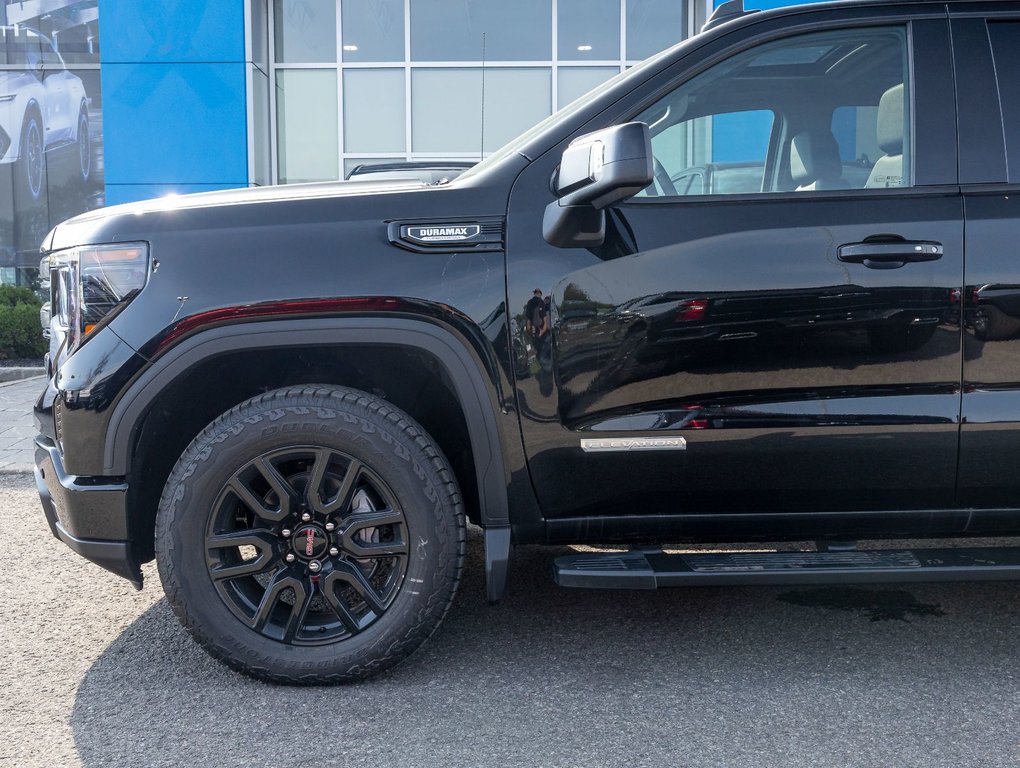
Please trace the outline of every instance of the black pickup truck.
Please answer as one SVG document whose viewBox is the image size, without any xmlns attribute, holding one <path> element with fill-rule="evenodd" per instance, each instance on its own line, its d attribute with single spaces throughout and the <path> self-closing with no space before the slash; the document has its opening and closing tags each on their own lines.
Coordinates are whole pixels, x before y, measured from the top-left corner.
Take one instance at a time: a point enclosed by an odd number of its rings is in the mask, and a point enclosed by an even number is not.
<svg viewBox="0 0 1020 768">
<path fill-rule="evenodd" d="M 332 682 L 366 678 L 411 654 L 439 625 L 459 586 L 468 520 L 483 528 L 488 599 L 502 597 L 513 544 L 604 544 L 556 560 L 553 577 L 563 586 L 626 589 L 677 585 L 1020 578 L 1020 549 L 938 546 L 937 538 L 1020 534 L 1020 92 L 1020 1 L 819 3 L 755 14 L 725 3 L 700 34 L 628 70 L 546 120 L 453 181 L 319 184 L 213 193 L 108 208 L 61 223 L 44 241 L 52 276 L 51 379 L 37 406 L 37 484 L 52 532 L 72 549 L 141 587 L 140 564 L 155 558 L 169 600 L 184 626 L 212 654 L 245 673 L 277 682 Z M 750 186 L 675 185 L 695 170 L 724 162 L 760 167 Z M 676 551 L 676 542 L 817 541 L 803 552 Z M 931 548 L 858 549 L 854 542 L 876 537 L 930 539 Z"/>
</svg>

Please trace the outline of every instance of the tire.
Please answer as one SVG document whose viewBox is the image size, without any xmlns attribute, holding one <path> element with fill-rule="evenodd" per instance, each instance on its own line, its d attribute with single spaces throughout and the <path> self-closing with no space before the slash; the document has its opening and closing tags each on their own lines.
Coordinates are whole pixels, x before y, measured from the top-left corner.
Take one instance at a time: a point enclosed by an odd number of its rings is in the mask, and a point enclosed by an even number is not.
<svg viewBox="0 0 1020 768">
<path fill-rule="evenodd" d="M 160 576 L 169 602 L 185 629 L 213 656 L 247 675 L 271 682 L 290 684 L 340 683 L 361 680 L 391 668 L 417 650 L 440 624 L 455 596 L 464 562 L 465 513 L 454 474 L 436 444 L 413 419 L 385 401 L 360 391 L 323 385 L 281 389 L 250 399 L 214 420 L 186 449 L 169 476 L 157 511 L 156 554 Z"/>
<path fill-rule="evenodd" d="M 83 183 L 88 183 L 91 174 L 92 160 L 92 149 L 89 118 L 86 106 L 83 104 L 80 109 L 77 125 L 77 138 L 79 166 Z"/>
<path fill-rule="evenodd" d="M 26 114 L 22 127 L 19 152 L 20 156 L 17 165 L 18 188 L 27 201 L 34 202 L 39 200 L 45 187 L 46 171 L 45 167 L 44 134 L 42 122 L 37 112 L 31 109 Z"/>
<path fill-rule="evenodd" d="M 981 322 L 975 324 L 975 335 L 978 339 L 990 341 L 1008 339 L 1020 332 L 1020 318 L 1015 317 L 1007 314 L 995 306 L 988 305 L 979 309 L 982 313 Z"/>
</svg>

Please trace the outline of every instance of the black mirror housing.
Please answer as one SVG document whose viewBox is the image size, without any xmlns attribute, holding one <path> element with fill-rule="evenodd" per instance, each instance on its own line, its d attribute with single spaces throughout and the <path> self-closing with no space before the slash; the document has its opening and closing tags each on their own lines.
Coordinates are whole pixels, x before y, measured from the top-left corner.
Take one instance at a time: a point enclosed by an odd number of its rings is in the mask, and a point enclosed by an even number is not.
<svg viewBox="0 0 1020 768">
<path fill-rule="evenodd" d="M 546 207 L 543 218 L 543 237 L 551 245 L 562 248 L 583 247 L 599 247 L 605 242 L 606 218 L 604 210 L 599 210 L 590 205 L 562 206 L 555 200 Z"/>
<path fill-rule="evenodd" d="M 543 222 L 543 234 L 547 242 L 558 247 L 591 247 L 601 245 L 604 240 L 604 218 L 602 212 L 606 207 L 632 196 L 653 182 L 653 169 L 649 129 L 645 123 L 633 122 L 615 126 L 578 137 L 564 151 L 554 185 L 554 191 L 558 199 L 547 206 Z"/>
<path fill-rule="evenodd" d="M 635 194 L 653 181 L 653 171 L 649 129 L 645 123 L 634 122 L 615 126 L 582 136 L 574 140 L 563 153 L 556 185 L 556 192 L 563 206 L 590 204 L 599 210 Z"/>
</svg>

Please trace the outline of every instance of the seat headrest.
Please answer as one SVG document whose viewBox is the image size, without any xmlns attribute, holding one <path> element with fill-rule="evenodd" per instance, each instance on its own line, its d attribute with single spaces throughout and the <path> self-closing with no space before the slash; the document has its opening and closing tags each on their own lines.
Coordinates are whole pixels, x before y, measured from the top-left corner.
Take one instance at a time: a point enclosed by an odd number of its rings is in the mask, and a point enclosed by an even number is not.
<svg viewBox="0 0 1020 768">
<path fill-rule="evenodd" d="M 836 179 L 842 177 L 842 164 L 836 139 L 828 132 L 819 132 L 805 131 L 794 136 L 791 145 L 791 174 L 795 183 L 799 185 L 807 185 L 819 180 Z"/>
<path fill-rule="evenodd" d="M 880 148 L 888 155 L 899 155 L 903 153 L 904 135 L 905 87 L 901 84 L 891 88 L 884 93 L 880 101 L 877 122 L 877 138 Z"/>
</svg>

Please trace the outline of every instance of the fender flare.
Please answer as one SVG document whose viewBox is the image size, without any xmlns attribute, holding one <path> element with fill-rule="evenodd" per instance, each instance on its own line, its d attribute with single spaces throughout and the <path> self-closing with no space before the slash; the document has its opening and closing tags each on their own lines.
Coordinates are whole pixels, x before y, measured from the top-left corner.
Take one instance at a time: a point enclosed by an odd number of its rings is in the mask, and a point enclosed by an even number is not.
<svg viewBox="0 0 1020 768">
<path fill-rule="evenodd" d="M 361 345 L 410 347 L 430 353 L 445 370 L 453 384 L 468 427 L 479 492 L 480 517 L 483 527 L 509 527 L 508 478 L 496 415 L 498 408 L 494 384 L 485 380 L 483 364 L 474 351 L 454 333 L 440 326 L 420 320 L 386 317 L 362 318 L 304 319 L 265 321 L 219 326 L 187 337 L 153 362 L 130 386 L 114 407 L 107 428 L 104 452 L 104 475 L 128 475 L 136 430 L 151 405 L 166 387 L 204 360 L 231 352 L 293 346 L 330 346 Z"/>
</svg>

